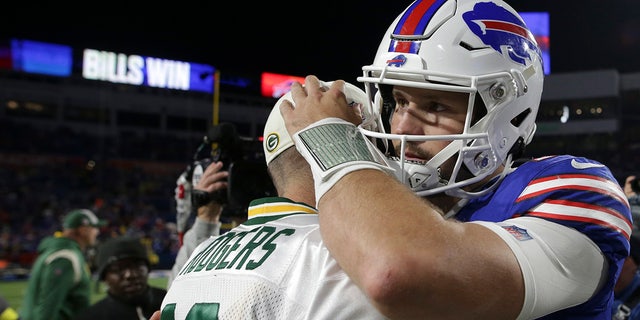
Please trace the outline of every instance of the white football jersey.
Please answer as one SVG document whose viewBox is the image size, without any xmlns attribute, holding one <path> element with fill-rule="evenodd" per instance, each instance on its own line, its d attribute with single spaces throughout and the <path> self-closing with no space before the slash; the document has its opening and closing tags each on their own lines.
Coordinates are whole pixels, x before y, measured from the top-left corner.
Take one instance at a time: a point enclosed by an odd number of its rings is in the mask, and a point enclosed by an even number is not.
<svg viewBox="0 0 640 320">
<path fill-rule="evenodd" d="M 208 319 L 280 319 L 284 320 L 305 319 L 384 319 L 331 256 L 320 235 L 317 212 L 314 208 L 282 198 L 264 198 L 253 201 L 248 211 L 248 221 L 219 236 L 211 237 L 198 246 L 172 283 L 162 303 L 162 320 L 187 319 L 193 320 Z"/>
</svg>

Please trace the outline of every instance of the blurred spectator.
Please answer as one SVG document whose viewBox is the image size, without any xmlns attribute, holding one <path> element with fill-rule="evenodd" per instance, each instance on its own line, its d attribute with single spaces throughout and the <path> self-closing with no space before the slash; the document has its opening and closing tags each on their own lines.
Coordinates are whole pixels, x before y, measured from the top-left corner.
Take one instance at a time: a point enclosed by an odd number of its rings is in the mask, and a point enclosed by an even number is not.
<svg viewBox="0 0 640 320">
<path fill-rule="evenodd" d="M 639 229 L 640 223 L 640 181 L 636 179 L 636 175 L 630 175 L 625 180 L 624 191 L 630 203 L 633 222 L 634 231 Z"/>
<path fill-rule="evenodd" d="M 164 289 L 149 286 L 148 281 L 150 266 L 149 254 L 141 239 L 136 237 L 120 237 L 110 239 L 98 246 L 97 251 L 98 278 L 107 285 L 107 296 L 93 305 L 79 313 L 74 319 L 79 320 L 140 319 L 148 319 L 154 311 L 159 309 L 166 293 Z"/>
<path fill-rule="evenodd" d="M 182 163 L 148 163 L 121 161 L 102 161 L 90 168 L 85 160 L 67 156 L 49 156 L 45 155 L 29 156 L 7 155 L 3 154 L 0 158 L 0 260 L 6 260 L 10 265 L 30 269 L 36 258 L 38 244 L 45 238 L 61 228 L 61 223 L 65 213 L 75 207 L 85 207 L 111 222 L 109 226 L 102 229 L 98 241 L 120 235 L 135 235 L 151 238 L 157 236 L 165 237 L 157 240 L 165 270 L 171 268 L 179 247 L 177 238 L 171 224 L 175 217 L 171 199 L 171 193 L 175 180 L 175 173 L 184 167 Z M 167 230 L 158 230 L 158 222 Z"/>
<path fill-rule="evenodd" d="M 38 245 L 38 256 L 30 273 L 28 285 L 20 312 L 21 317 L 26 320 L 59 320 L 72 319 L 75 314 L 90 305 L 90 273 L 85 258 L 84 251 L 88 248 L 94 246 L 99 232 L 99 227 L 104 226 L 106 222 L 98 219 L 94 213 L 87 209 L 77 209 L 68 213 L 64 219 L 62 234 L 47 237 Z"/>
</svg>

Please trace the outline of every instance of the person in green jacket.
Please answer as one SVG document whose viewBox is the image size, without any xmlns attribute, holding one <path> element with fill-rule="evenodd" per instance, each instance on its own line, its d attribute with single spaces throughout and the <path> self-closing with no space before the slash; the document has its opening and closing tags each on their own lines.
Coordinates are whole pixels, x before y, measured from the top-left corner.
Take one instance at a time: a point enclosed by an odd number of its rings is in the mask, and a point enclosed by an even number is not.
<svg viewBox="0 0 640 320">
<path fill-rule="evenodd" d="M 104 220 L 99 220 L 93 212 L 87 209 L 77 209 L 68 213 L 63 220 L 63 231 L 59 234 L 45 238 L 40 243 L 38 247 L 38 256 L 31 269 L 26 293 L 19 312 L 22 320 L 63 320 L 72 319 L 76 313 L 90 305 L 91 273 L 83 252 L 96 243 L 100 227 L 106 224 Z"/>
</svg>

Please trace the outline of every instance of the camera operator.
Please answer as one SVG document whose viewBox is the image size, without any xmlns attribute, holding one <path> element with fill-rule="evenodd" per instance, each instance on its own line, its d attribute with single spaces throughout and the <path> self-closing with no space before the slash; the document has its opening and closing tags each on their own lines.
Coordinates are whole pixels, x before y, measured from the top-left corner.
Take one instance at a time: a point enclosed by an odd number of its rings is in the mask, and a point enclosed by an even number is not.
<svg viewBox="0 0 640 320">
<path fill-rule="evenodd" d="M 221 161 L 210 163 L 203 172 L 197 172 L 203 167 L 196 164 L 196 168 L 188 168 L 178 179 L 175 194 L 177 208 L 178 232 L 184 232 L 191 211 L 195 208 L 197 212 L 193 225 L 187 230 L 181 238 L 181 246 L 177 255 L 168 280 L 167 287 L 170 287 L 171 283 L 197 245 L 211 236 L 219 235 L 221 226 L 220 217 L 224 205 L 213 197 L 205 196 L 216 194 L 227 188 L 228 171 L 222 170 L 224 163 Z M 202 196 L 193 197 L 195 193 Z"/>
<path fill-rule="evenodd" d="M 176 219 L 180 246 L 167 283 L 167 288 L 171 286 L 171 283 L 198 244 L 211 236 L 219 236 L 221 227 L 220 216 L 227 201 L 224 195 L 228 186 L 227 179 L 230 173 L 222 168 L 225 164 L 217 149 L 212 150 L 211 155 L 215 157 L 198 160 L 201 151 L 203 147 L 212 143 L 211 139 L 208 134 L 204 139 L 200 147 L 194 156 L 194 163 L 188 166 L 186 170 L 179 176 L 176 182 L 175 196 L 176 204 Z M 198 212 L 192 226 L 187 230 L 189 219 L 194 209 Z"/>
</svg>

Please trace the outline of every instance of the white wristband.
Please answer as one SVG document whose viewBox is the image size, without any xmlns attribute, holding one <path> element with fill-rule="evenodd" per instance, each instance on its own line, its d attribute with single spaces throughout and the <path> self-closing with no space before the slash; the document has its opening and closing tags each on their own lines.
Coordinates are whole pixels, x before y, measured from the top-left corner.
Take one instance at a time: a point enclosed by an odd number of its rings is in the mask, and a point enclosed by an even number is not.
<svg viewBox="0 0 640 320">
<path fill-rule="evenodd" d="M 293 139 L 297 149 L 310 165 L 313 174 L 316 198 L 316 205 L 325 193 L 338 181 L 347 174 L 356 170 L 369 169 L 375 169 L 391 174 L 395 171 L 389 167 L 386 159 L 370 140 L 366 138 L 354 124 L 338 118 L 327 118 L 314 123 L 293 135 Z"/>
</svg>

